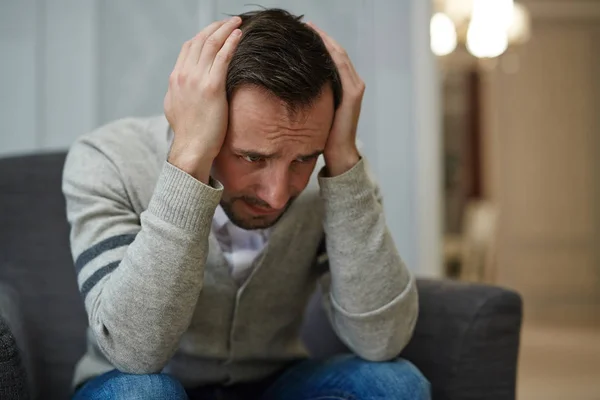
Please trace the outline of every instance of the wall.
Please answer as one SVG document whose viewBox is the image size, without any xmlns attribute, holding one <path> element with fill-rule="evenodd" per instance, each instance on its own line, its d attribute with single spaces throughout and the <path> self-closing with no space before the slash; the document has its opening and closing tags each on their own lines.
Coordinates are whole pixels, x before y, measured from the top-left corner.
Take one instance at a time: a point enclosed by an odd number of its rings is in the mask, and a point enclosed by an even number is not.
<svg viewBox="0 0 600 400">
<path fill-rule="evenodd" d="M 74 1 L 58 0 L 51 2 L 25 0 L 0 3 L 0 53 L 4 55 L 0 70 L 2 132 L 0 138 L 0 155 L 66 149 L 77 136 L 113 119 L 132 115 L 141 116 L 160 113 L 168 76 L 182 43 L 214 19 L 254 8 L 245 5 L 248 1 L 178 0 L 169 2 L 133 0 Z M 407 263 L 422 275 L 434 276 L 440 274 L 439 237 L 439 147 L 437 79 L 428 39 L 430 4 L 421 0 L 386 1 L 349 0 L 296 2 L 289 0 L 260 2 L 265 6 L 277 6 L 304 14 L 339 40 L 347 50 L 368 85 L 360 125 L 360 135 L 367 156 L 382 186 L 390 228 Z"/>
<path fill-rule="evenodd" d="M 598 111 L 600 104 L 600 4 L 596 3 L 597 13 L 551 12 L 546 6 L 544 13 L 534 14 L 533 37 L 527 45 L 517 50 L 516 57 L 504 58 L 486 77 L 486 94 L 488 110 L 486 148 L 489 162 L 487 172 L 488 194 L 500 204 L 501 210 L 497 283 L 517 288 L 525 297 L 526 318 L 543 321 L 556 320 L 600 324 L 600 157 L 600 119 Z M 516 62 L 520 65 L 517 73 L 505 68 Z"/>
</svg>

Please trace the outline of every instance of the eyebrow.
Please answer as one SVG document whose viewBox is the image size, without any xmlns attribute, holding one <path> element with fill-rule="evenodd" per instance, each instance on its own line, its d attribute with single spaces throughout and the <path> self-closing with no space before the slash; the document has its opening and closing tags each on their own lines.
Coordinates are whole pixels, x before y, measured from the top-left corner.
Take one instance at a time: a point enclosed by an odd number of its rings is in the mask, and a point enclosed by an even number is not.
<svg viewBox="0 0 600 400">
<path fill-rule="evenodd" d="M 262 153 L 258 151 L 237 149 L 234 147 L 233 152 L 241 155 L 255 158 L 270 159 L 276 157 L 276 153 L 267 154 L 269 153 Z M 307 155 L 299 155 L 295 158 L 300 159 L 309 159 L 316 158 L 322 154 L 323 154 L 323 150 L 319 150 Z"/>
<path fill-rule="evenodd" d="M 322 154 L 323 154 L 323 150 L 319 150 L 307 155 L 300 155 L 296 158 L 299 159 L 309 159 L 316 158 Z"/>
</svg>

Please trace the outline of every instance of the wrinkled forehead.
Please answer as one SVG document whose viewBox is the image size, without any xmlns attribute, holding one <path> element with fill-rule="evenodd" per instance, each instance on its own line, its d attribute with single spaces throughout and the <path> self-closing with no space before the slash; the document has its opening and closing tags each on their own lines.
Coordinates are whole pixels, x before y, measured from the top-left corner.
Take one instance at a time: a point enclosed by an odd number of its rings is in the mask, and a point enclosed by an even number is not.
<svg viewBox="0 0 600 400">
<path fill-rule="evenodd" d="M 238 89 L 231 97 L 228 133 L 228 140 L 232 140 L 242 145 L 275 145 L 285 143 L 295 143 L 305 145 L 318 145 L 326 141 L 334 115 L 332 96 L 330 92 L 325 92 L 310 106 L 301 108 L 292 112 L 283 101 L 257 88 L 247 87 Z"/>
</svg>

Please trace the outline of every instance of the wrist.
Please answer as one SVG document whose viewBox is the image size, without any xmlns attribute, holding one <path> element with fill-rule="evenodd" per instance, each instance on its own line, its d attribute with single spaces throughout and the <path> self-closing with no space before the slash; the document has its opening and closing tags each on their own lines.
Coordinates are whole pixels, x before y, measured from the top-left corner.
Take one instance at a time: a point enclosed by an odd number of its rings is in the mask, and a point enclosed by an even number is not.
<svg viewBox="0 0 600 400">
<path fill-rule="evenodd" d="M 357 148 L 355 146 L 347 150 L 332 152 L 325 152 L 324 157 L 327 170 L 327 175 L 330 177 L 341 175 L 353 168 L 360 160 L 360 155 Z"/>
<path fill-rule="evenodd" d="M 201 182 L 208 185 L 213 161 L 215 157 L 205 153 L 200 150 L 195 150 L 192 146 L 186 147 L 178 147 L 174 142 L 167 160 L 169 163 L 190 175 Z"/>
</svg>

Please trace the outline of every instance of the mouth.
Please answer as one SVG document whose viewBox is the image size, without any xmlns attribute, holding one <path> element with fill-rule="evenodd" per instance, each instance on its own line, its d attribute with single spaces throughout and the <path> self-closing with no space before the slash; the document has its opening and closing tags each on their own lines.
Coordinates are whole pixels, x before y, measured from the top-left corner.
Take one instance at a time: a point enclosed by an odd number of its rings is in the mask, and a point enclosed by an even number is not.
<svg viewBox="0 0 600 400">
<path fill-rule="evenodd" d="M 250 210 L 253 214 L 261 215 L 262 216 L 277 215 L 280 211 L 272 208 L 268 208 L 262 207 L 255 205 L 249 203 L 244 200 L 242 200 L 242 201 L 246 208 Z"/>
</svg>

